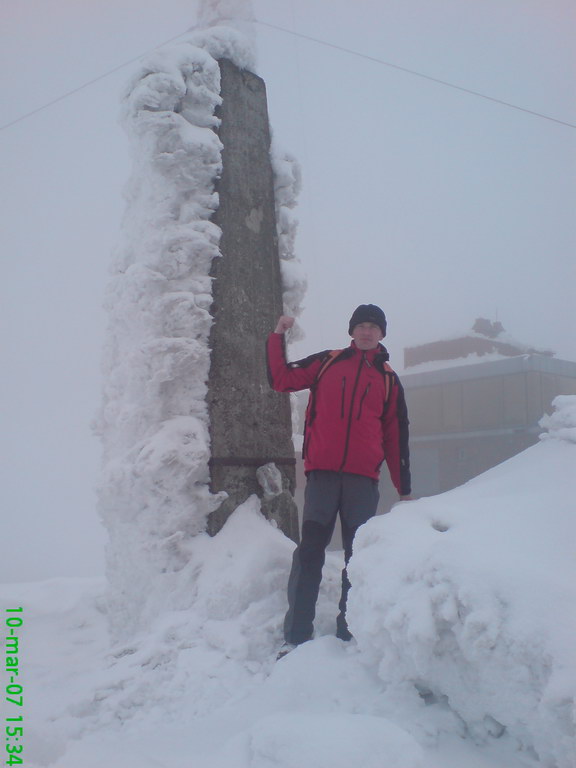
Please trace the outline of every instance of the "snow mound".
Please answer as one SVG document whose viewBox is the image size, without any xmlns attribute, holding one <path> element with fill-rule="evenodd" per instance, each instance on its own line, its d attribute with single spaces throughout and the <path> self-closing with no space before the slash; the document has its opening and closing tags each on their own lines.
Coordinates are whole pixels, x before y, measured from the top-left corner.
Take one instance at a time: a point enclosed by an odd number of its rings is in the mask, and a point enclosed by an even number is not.
<svg viewBox="0 0 576 768">
<path fill-rule="evenodd" d="M 571 442 L 576 442 L 576 396 L 570 396 L 562 395 L 556 397 L 552 402 L 555 412 L 551 415 L 545 415 L 538 424 L 549 431 L 540 436 L 540 440 L 553 439 L 565 440 Z"/>
<path fill-rule="evenodd" d="M 573 651 L 576 634 L 576 562 L 574 558 L 576 478 L 576 447 L 574 443 L 574 397 L 556 398 L 557 414 L 542 421 L 550 430 L 548 439 L 451 492 L 395 507 L 389 515 L 372 520 L 359 531 L 349 571 L 353 587 L 350 597 L 349 624 L 365 659 L 388 685 L 411 683 L 426 703 L 444 703 L 462 720 L 470 736 L 480 741 L 506 735 L 528 754 L 536 755 L 542 766 L 573 768 L 576 751 L 576 656 Z"/>
<path fill-rule="evenodd" d="M 253 729 L 231 741 L 220 756 L 204 767 L 238 765 L 238 755 L 244 753 L 251 755 L 249 768 L 345 768 L 381 768 L 388 765 L 397 768 L 424 768 L 423 751 L 409 734 L 390 722 L 378 717 L 354 714 L 299 715 L 282 713 L 261 718 Z"/>
<path fill-rule="evenodd" d="M 261 514 L 259 498 L 252 496 L 232 514 L 221 531 L 214 538 L 202 533 L 185 543 L 189 563 L 177 574 L 163 573 L 148 594 L 146 620 L 147 628 L 126 642 L 115 644 L 109 653 L 109 671 L 91 697 L 75 707 L 96 727 L 103 722 L 110 724 L 140 718 L 142 705 L 154 690 L 154 705 L 175 718 L 182 709 L 195 716 L 204 716 L 227 703 L 236 691 L 243 696 L 266 675 L 282 640 L 282 624 L 286 599 L 285 593 L 294 544 Z M 324 591 L 333 590 L 332 603 L 336 606 L 340 561 L 327 566 L 328 576 Z"/>
</svg>

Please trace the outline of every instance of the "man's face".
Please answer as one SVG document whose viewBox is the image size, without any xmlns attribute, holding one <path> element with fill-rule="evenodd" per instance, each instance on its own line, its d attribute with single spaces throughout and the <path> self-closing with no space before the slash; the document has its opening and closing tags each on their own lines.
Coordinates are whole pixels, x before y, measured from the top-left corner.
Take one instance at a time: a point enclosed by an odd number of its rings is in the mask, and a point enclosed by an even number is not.
<svg viewBox="0 0 576 768">
<path fill-rule="evenodd" d="M 353 340 L 358 348 L 364 351 L 376 348 L 383 337 L 382 331 L 377 324 L 369 322 L 365 322 L 357 325 L 353 328 L 352 335 Z"/>
</svg>

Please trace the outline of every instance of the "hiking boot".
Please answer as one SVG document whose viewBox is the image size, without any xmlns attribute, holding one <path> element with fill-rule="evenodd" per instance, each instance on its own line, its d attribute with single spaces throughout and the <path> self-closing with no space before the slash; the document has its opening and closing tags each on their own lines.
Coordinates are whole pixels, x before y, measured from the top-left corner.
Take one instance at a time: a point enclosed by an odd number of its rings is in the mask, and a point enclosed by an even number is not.
<svg viewBox="0 0 576 768">
<path fill-rule="evenodd" d="M 296 645 L 291 643 L 285 642 L 281 647 L 277 655 L 276 660 L 279 660 L 285 656 L 297 647 Z"/>
<path fill-rule="evenodd" d="M 353 638 L 353 636 L 349 630 L 345 617 L 341 614 L 337 618 L 336 627 L 337 625 L 336 633 L 336 637 L 341 640 L 347 642 L 351 641 Z"/>
</svg>

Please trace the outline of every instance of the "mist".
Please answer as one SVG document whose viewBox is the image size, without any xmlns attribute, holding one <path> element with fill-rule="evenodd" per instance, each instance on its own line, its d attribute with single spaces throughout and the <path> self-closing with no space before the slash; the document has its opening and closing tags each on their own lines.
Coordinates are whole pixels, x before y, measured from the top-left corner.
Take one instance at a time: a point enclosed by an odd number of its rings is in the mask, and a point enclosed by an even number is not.
<svg viewBox="0 0 576 768">
<path fill-rule="evenodd" d="M 300 225 L 295 249 L 308 275 L 308 291 L 300 323 L 306 336 L 289 351 L 293 357 L 346 344 L 348 320 L 356 304 L 377 303 L 390 321 L 387 342 L 392 364 L 401 374 L 403 347 L 467 331 L 479 315 L 498 321 L 521 342 L 555 350 L 558 357 L 576 361 L 574 213 L 576 199 L 572 41 L 576 10 L 563 0 L 549 2 L 424 0 L 403 4 L 360 0 L 356 3 L 255 1 L 260 74 L 266 81 L 274 142 L 297 156 L 304 181 L 297 212 Z M 1 385 L 5 413 L 1 486 L 7 531 L 3 541 L 1 581 L 22 581 L 66 575 L 102 574 L 104 538 L 94 506 L 101 450 L 89 427 L 101 399 L 100 359 L 106 322 L 102 302 L 123 213 L 122 189 L 130 173 L 129 147 L 118 123 L 120 95 L 136 63 L 96 78 L 179 34 L 194 24 L 196 3 L 173 0 L 145 7 L 133 0 L 75 3 L 68 0 L 47 4 L 36 1 L 4 9 L 1 35 L 3 126 L 89 82 L 96 82 L 1 130 L 3 264 L 2 335 L 5 365 Z M 435 81 L 443 81 L 523 108 L 517 109 Z M 383 61 L 420 73 L 423 77 L 389 66 Z M 567 126 L 523 109 L 573 124 Z"/>
</svg>

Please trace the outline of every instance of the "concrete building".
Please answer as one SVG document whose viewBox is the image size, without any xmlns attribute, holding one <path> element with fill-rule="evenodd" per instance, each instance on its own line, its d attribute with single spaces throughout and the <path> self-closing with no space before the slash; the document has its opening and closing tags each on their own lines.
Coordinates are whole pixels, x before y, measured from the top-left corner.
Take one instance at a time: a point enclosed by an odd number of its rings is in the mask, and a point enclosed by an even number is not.
<svg viewBox="0 0 576 768">
<path fill-rule="evenodd" d="M 559 394 L 576 394 L 576 363 L 557 359 L 547 350 L 539 350 L 518 343 L 508 337 L 501 325 L 480 318 L 469 333 L 455 339 L 434 342 L 405 350 L 406 369 L 401 378 L 405 389 L 410 419 L 410 442 L 415 496 L 426 496 L 440 493 L 455 487 L 535 444 L 541 431 L 538 422 L 545 412 L 551 413 L 551 401 Z"/>
</svg>

